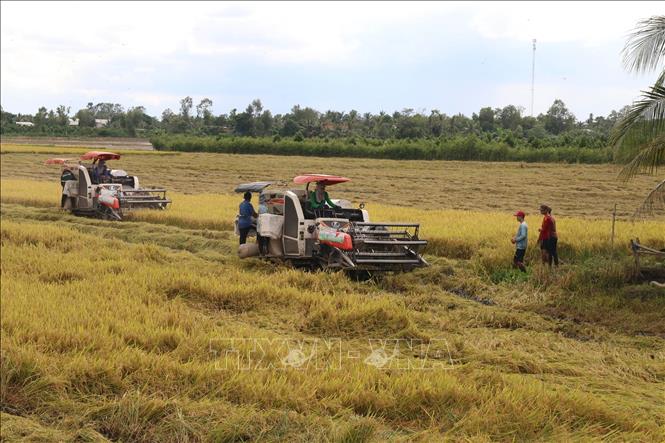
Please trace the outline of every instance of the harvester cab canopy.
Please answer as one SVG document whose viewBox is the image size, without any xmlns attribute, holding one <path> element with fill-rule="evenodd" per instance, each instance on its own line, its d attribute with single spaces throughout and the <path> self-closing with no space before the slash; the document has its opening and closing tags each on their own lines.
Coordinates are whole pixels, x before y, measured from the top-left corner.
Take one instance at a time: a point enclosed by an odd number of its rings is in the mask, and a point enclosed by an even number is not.
<svg viewBox="0 0 665 443">
<path fill-rule="evenodd" d="M 331 175 L 321 174 L 306 174 L 297 176 L 293 179 L 294 183 L 299 184 L 306 184 L 305 190 L 306 196 L 309 191 L 310 184 L 313 182 L 317 183 L 321 183 L 326 186 L 333 185 L 350 181 L 350 179 L 345 177 Z"/>
<path fill-rule="evenodd" d="M 305 175 L 296 176 L 293 181 L 297 184 L 306 184 L 308 185 L 313 182 L 319 182 L 327 186 L 350 181 L 350 179 L 345 177 L 329 175 L 321 174 L 303 174 Z"/>
<path fill-rule="evenodd" d="M 100 160 L 116 160 L 120 159 L 120 155 L 115 153 L 100 151 L 89 151 L 80 157 L 81 160 L 91 160 L 95 161 Z"/>
<path fill-rule="evenodd" d="M 234 192 L 238 193 L 251 192 L 255 192 L 259 193 L 272 184 L 274 183 L 265 181 L 263 182 L 256 182 L 241 184 L 237 186 Z"/>
<path fill-rule="evenodd" d="M 80 163 L 80 160 L 93 160 L 93 163 L 99 160 L 116 160 L 120 159 L 120 155 L 115 153 L 100 151 L 89 151 L 79 157 L 78 163 Z M 45 165 L 53 165 L 70 166 L 73 164 L 77 163 L 77 159 L 67 158 L 52 158 L 45 161 Z"/>
<path fill-rule="evenodd" d="M 45 162 L 46 165 L 64 165 L 67 163 L 75 162 L 75 159 L 63 158 L 53 158 L 51 159 L 47 159 Z"/>
</svg>

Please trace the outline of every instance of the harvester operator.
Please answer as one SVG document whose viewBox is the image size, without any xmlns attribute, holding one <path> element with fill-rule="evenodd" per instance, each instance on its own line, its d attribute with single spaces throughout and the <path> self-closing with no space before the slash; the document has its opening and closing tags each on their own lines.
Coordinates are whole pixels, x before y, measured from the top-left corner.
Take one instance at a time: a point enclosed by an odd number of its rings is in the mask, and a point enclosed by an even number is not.
<svg viewBox="0 0 665 443">
<path fill-rule="evenodd" d="M 334 204 L 330 199 L 328 194 L 325 190 L 325 183 L 321 182 L 317 182 L 315 191 L 310 191 L 309 200 L 312 209 L 317 210 L 327 208 L 340 209 L 341 207 Z"/>
<path fill-rule="evenodd" d="M 94 183 L 103 183 L 106 179 L 110 178 L 110 171 L 106 165 L 106 161 L 102 159 L 93 167 L 92 173 L 93 171 L 93 176 L 92 178 Z M 95 163 L 93 160 L 93 165 Z"/>
</svg>

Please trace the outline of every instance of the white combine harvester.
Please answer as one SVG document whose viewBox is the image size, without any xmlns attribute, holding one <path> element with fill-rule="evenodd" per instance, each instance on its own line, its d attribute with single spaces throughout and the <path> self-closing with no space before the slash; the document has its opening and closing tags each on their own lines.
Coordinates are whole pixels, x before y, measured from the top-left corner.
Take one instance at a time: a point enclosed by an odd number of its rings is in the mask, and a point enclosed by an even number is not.
<svg viewBox="0 0 665 443">
<path fill-rule="evenodd" d="M 60 165 L 62 172 L 60 180 L 62 187 L 61 207 L 77 215 L 92 216 L 112 220 L 122 220 L 124 212 L 138 209 L 165 209 L 172 200 L 166 199 L 166 189 L 148 188 L 140 188 L 138 176 L 129 176 L 124 170 L 116 169 L 107 169 L 101 174 L 96 170 L 97 162 L 120 159 L 120 155 L 108 152 L 92 151 L 81 156 L 79 160 L 74 159 L 54 158 L 46 161 L 46 165 Z M 91 160 L 91 163 L 83 163 L 82 160 Z"/>
<path fill-rule="evenodd" d="M 369 215 L 362 204 L 356 209 L 346 200 L 333 200 L 339 208 L 312 209 L 308 197 L 309 183 L 320 182 L 327 186 L 350 181 L 345 177 L 317 174 L 296 176 L 293 183 L 306 185 L 305 189 L 273 190 L 268 188 L 272 182 L 258 182 L 239 185 L 235 191 L 240 193 L 249 192 L 258 193 L 267 208 L 267 213 L 259 214 L 254 233 L 267 239 L 267 248 L 260 248 L 257 243 L 242 245 L 238 251 L 241 258 L 256 256 L 268 259 L 289 262 L 296 266 L 317 269 L 340 269 L 359 272 L 408 271 L 428 265 L 420 253 L 428 242 L 419 238 L 419 223 L 375 223 L 370 221 Z"/>
</svg>

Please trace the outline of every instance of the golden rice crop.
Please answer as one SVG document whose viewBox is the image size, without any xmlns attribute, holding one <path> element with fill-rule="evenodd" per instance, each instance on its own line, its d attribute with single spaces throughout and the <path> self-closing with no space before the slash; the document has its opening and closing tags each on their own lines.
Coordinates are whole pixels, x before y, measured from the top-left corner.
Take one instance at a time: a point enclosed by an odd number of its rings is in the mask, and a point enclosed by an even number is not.
<svg viewBox="0 0 665 443">
<path fill-rule="evenodd" d="M 610 436 L 618 440 L 653 440 L 663 425 L 657 388 L 665 377 L 659 362 L 663 357 L 662 340 L 619 336 L 591 326 L 594 340 L 575 340 L 560 333 L 574 324 L 464 299 L 427 283 L 414 284 L 406 291 L 395 293 L 376 285 L 350 282 L 341 274 L 309 274 L 284 268 L 246 266 L 233 258 L 223 264 L 174 246 L 167 248 L 118 238 L 113 223 L 82 219 L 82 226 L 40 219 L 45 210 L 27 208 L 16 221 L 4 215 L 13 205 L 4 204 L 2 228 L 2 371 L 3 439 L 28 434 L 45 440 L 79 438 L 134 441 L 233 440 L 304 441 L 349 439 L 357 441 L 469 439 L 483 441 L 601 439 Z M 378 339 L 445 340 L 437 369 L 418 371 L 419 354 L 401 354 L 385 369 L 364 365 L 362 358 L 370 354 Z M 341 339 L 339 366 L 334 352 L 320 355 L 330 367 L 279 368 L 288 348 L 280 340 Z M 263 339 L 273 345 L 257 348 L 248 340 L 229 348 L 228 339 Z M 426 294 L 428 310 L 412 304 L 411 299 Z M 180 228 L 163 226 L 164 235 Z M 145 226 L 126 222 L 137 230 Z"/>
<path fill-rule="evenodd" d="M 626 184 L 617 180 L 619 165 L 576 165 L 432 161 L 410 161 L 299 157 L 193 153 L 183 153 L 174 156 L 155 154 L 150 151 L 140 151 L 143 155 L 128 155 L 109 163 L 111 167 L 120 168 L 139 176 L 142 184 L 163 187 L 172 191 L 188 194 L 230 194 L 239 183 L 268 180 L 290 185 L 292 177 L 304 173 L 344 174 L 353 181 L 329 188 L 332 198 L 345 198 L 358 203 L 362 201 L 397 206 L 436 210 L 445 209 L 506 212 L 511 213 L 516 211 L 535 212 L 542 201 L 549 203 L 557 214 L 568 217 L 609 218 L 616 202 L 618 218 L 628 218 L 646 195 L 659 181 L 657 177 L 641 176 Z M 2 152 L 1 179 L 29 179 L 43 181 L 58 181 L 60 168 L 43 166 L 47 158 L 63 156 L 55 146 L 48 154 L 32 154 L 29 150 L 41 150 L 45 147 L 18 146 L 23 152 Z M 75 148 L 83 153 L 87 148 Z"/>
<path fill-rule="evenodd" d="M 137 211 L 120 223 L 71 216 L 58 208 L 61 189 L 56 176 L 47 181 L 41 172 L 28 175 L 29 154 L 2 154 L 0 326 L 2 330 L 0 375 L 1 439 L 47 441 L 463 441 L 655 441 L 665 428 L 661 389 L 665 379 L 665 299 L 658 289 L 636 280 L 626 242 L 635 237 L 656 247 L 665 247 L 665 221 L 616 223 L 614 250 L 610 246 L 610 221 L 566 213 L 556 217 L 563 267 L 553 272 L 539 266 L 535 242 L 540 216 L 529 212 L 530 272 L 526 276 L 510 269 L 516 221 L 506 206 L 487 211 L 411 208 L 367 198 L 367 208 L 373 221 L 420 221 L 422 237 L 431 241 L 425 254 L 432 267 L 367 282 L 354 282 L 341 273 L 309 273 L 253 259 L 241 261 L 235 255 L 237 240 L 230 231 L 241 199 L 238 194 L 210 192 L 213 182 L 201 166 L 208 157 L 182 154 L 175 163 L 182 170 L 174 180 L 173 205 L 165 211 Z M 311 356 L 302 366 L 289 366 L 291 350 Z M 225 180 L 250 181 L 252 177 L 239 175 Z M 142 184 L 158 185 L 141 175 Z M 130 162 L 147 169 L 150 163 Z"/>
<path fill-rule="evenodd" d="M 437 255 L 459 258 L 470 258 L 476 255 L 498 255 L 498 259 L 508 262 L 513 250 L 510 240 L 518 226 L 512 214 L 503 212 L 477 212 L 454 210 L 427 210 L 370 203 L 366 206 L 372 221 L 419 222 L 421 226 L 421 236 L 431 241 L 427 252 Z M 131 214 L 131 220 L 168 224 L 185 228 L 231 230 L 242 197 L 238 194 L 201 194 L 189 195 L 169 192 L 168 196 L 174 201 L 166 211 L 137 211 Z M 560 235 L 559 247 L 563 250 L 562 255 L 578 255 L 589 252 L 610 250 L 611 220 L 557 217 L 557 228 Z M 2 202 L 19 203 L 37 206 L 54 207 L 59 204 L 60 184 L 27 180 L 2 180 Z M 638 238 L 643 242 L 658 248 L 665 247 L 665 221 L 644 221 L 632 222 L 620 220 L 616 222 L 614 244 L 617 249 L 625 250 L 631 238 Z M 541 218 L 539 214 L 528 214 L 526 219 L 529 226 L 529 241 L 531 249 L 535 252 Z"/>
</svg>

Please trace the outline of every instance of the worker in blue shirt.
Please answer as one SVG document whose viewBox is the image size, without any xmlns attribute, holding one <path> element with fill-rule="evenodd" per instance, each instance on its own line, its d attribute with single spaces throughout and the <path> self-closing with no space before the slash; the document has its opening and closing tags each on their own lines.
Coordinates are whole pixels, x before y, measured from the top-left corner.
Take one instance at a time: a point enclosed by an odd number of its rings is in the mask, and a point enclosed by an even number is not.
<svg viewBox="0 0 665 443">
<path fill-rule="evenodd" d="M 253 225 L 252 221 L 252 217 L 258 217 L 258 215 L 255 211 L 250 201 L 252 196 L 251 192 L 244 192 L 244 198 L 243 202 L 239 205 L 239 209 L 238 228 L 240 235 L 240 243 L 241 245 L 246 243 L 247 236 L 249 232 Z"/>
<path fill-rule="evenodd" d="M 527 272 L 524 263 L 524 259 L 527 247 L 528 235 L 528 227 L 525 221 L 525 213 L 522 211 L 517 211 L 514 215 L 518 221 L 519 225 L 516 235 L 510 240 L 516 246 L 516 250 L 513 261 L 515 267 L 519 268 L 523 272 Z"/>
</svg>

